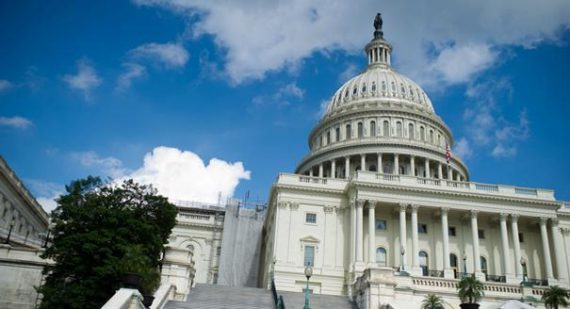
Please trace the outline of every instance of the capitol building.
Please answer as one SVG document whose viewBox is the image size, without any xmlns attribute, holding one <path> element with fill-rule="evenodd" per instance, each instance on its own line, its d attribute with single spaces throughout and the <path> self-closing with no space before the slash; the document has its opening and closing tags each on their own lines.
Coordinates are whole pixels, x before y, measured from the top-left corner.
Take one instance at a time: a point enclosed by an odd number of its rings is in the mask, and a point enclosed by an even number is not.
<svg viewBox="0 0 570 309">
<path fill-rule="evenodd" d="M 349 80 L 334 93 L 324 115 L 311 132 L 308 139 L 310 151 L 299 163 L 294 173 L 281 173 L 271 188 L 263 234 L 261 281 L 263 286 L 269 286 L 273 272 L 277 290 L 303 292 L 306 282 L 303 269 L 309 264 L 314 268 L 309 288 L 314 294 L 342 295 L 354 300 L 359 308 L 419 308 L 425 296 L 434 292 L 442 296 L 447 308 L 459 308 L 456 285 L 465 273 L 474 275 L 484 283 L 485 295 L 481 302 L 481 308 L 497 308 L 508 300 L 520 300 L 540 306 L 540 299 L 545 287 L 556 285 L 569 288 L 570 213 L 563 202 L 557 201 L 552 190 L 470 182 L 468 166 L 448 149 L 454 145 L 453 133 L 437 114 L 429 97 L 418 84 L 394 70 L 391 64 L 392 45 L 383 37 L 381 17 L 377 15 L 373 39 L 365 47 L 368 66 L 362 73 Z"/>
</svg>

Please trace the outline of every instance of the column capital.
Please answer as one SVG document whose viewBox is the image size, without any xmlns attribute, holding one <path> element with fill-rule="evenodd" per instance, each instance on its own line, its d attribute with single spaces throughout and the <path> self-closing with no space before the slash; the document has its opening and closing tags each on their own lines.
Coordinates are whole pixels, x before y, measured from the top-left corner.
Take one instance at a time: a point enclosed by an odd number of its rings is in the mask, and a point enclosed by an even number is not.
<svg viewBox="0 0 570 309">
<path fill-rule="evenodd" d="M 377 202 L 372 201 L 368 201 L 367 208 L 370 209 L 375 209 Z"/>
<path fill-rule="evenodd" d="M 406 210 L 408 206 L 408 204 L 402 203 L 399 204 L 400 210 L 401 211 L 406 211 Z"/>
<path fill-rule="evenodd" d="M 281 201 L 277 203 L 277 206 L 280 208 L 286 208 L 289 204 L 289 202 L 288 202 Z"/>
<path fill-rule="evenodd" d="M 333 206 L 324 206 L 323 209 L 325 213 L 331 213 L 333 212 L 335 207 Z"/>
<path fill-rule="evenodd" d="M 557 226 L 559 222 L 559 219 L 557 218 L 551 218 L 551 223 L 553 226 Z"/>
<path fill-rule="evenodd" d="M 450 208 L 448 207 L 441 207 L 440 210 L 441 214 L 443 214 L 447 215 L 449 211 Z"/>
<path fill-rule="evenodd" d="M 517 214 L 510 214 L 511 220 L 512 222 L 516 223 L 518 221 L 519 217 L 519 215 Z"/>
<path fill-rule="evenodd" d="M 470 214 L 471 218 L 477 218 L 477 216 L 479 212 L 479 210 L 472 209 L 471 211 L 470 209 Z"/>
<path fill-rule="evenodd" d="M 417 212 L 417 211 L 420 206 L 417 204 L 410 204 L 411 209 L 413 212 Z"/>
<path fill-rule="evenodd" d="M 499 216 L 501 221 L 506 221 L 506 220 L 509 215 L 506 213 L 500 213 Z"/>
<path fill-rule="evenodd" d="M 293 210 L 297 210 L 299 208 L 299 204 L 297 203 L 290 203 L 289 205 L 292 211 Z"/>
<path fill-rule="evenodd" d="M 546 225 L 546 224 L 549 219 L 548 217 L 540 217 L 540 224 L 542 225 Z"/>
<path fill-rule="evenodd" d="M 357 200 L 356 203 L 356 208 L 362 208 L 366 202 L 365 200 Z"/>
</svg>

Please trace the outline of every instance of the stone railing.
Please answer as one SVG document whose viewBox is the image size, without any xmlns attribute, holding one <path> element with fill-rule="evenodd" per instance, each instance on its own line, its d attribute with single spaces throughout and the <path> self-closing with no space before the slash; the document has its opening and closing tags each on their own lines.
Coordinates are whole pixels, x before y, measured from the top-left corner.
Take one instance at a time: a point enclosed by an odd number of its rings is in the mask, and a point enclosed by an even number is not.
<svg viewBox="0 0 570 309">
<path fill-rule="evenodd" d="M 343 190 L 349 182 L 345 179 L 329 178 L 313 177 L 304 175 L 280 173 L 277 179 L 276 183 L 282 185 L 301 185 L 313 187 L 318 188 L 325 188 L 337 190 Z"/>
<path fill-rule="evenodd" d="M 154 300 L 151 306 L 150 305 L 150 309 L 160 309 L 164 308 L 164 307 L 168 301 L 174 299 L 176 291 L 176 286 L 170 283 L 165 283 L 160 286 L 158 290 L 154 293 Z"/>
<path fill-rule="evenodd" d="M 138 290 L 134 289 L 120 288 L 100 309 L 144 309 L 145 307 L 143 304 L 143 297 Z"/>
</svg>

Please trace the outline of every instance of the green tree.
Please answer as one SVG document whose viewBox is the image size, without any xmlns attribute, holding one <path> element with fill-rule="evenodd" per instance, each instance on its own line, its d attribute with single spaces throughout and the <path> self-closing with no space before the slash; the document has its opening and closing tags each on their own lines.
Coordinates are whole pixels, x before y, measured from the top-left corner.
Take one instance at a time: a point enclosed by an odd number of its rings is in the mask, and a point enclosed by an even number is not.
<svg viewBox="0 0 570 309">
<path fill-rule="evenodd" d="M 422 304 L 421 309 L 444 309 L 443 303 L 441 297 L 435 294 L 430 293 L 425 296 L 422 302 Z"/>
<path fill-rule="evenodd" d="M 458 295 L 463 303 L 474 304 L 482 298 L 484 294 L 483 291 L 484 287 L 482 282 L 477 279 L 474 275 L 470 276 L 464 276 L 460 281 L 458 285 Z"/>
<path fill-rule="evenodd" d="M 568 291 L 564 289 L 557 286 L 551 286 L 545 290 L 542 296 L 542 300 L 544 301 L 546 308 L 558 309 L 559 306 L 568 307 L 568 299 L 570 296 Z"/>
<path fill-rule="evenodd" d="M 159 280 L 160 258 L 171 231 L 174 226 L 177 209 L 164 197 L 157 194 L 156 190 L 149 186 L 140 185 L 131 180 L 124 181 L 120 186 L 103 182 L 99 177 L 89 177 L 71 182 L 66 188 L 67 194 L 60 196 L 57 201 L 58 205 L 51 215 L 54 225 L 52 233 L 53 237 L 51 245 L 47 248 L 42 257 L 51 259 L 56 263 L 43 271 L 47 276 L 44 284 L 37 289 L 43 296 L 41 308 L 100 308 L 121 286 L 126 273 L 137 272 L 144 278 L 143 287 L 150 292 L 157 287 Z"/>
</svg>

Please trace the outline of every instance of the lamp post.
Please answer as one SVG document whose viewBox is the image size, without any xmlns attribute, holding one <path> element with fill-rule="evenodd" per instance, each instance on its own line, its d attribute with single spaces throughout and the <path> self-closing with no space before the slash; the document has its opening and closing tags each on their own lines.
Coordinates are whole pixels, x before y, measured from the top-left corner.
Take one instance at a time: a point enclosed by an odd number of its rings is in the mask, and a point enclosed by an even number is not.
<svg viewBox="0 0 570 309">
<path fill-rule="evenodd" d="M 304 273 L 307 279 L 307 281 L 305 293 L 305 305 L 303 309 L 310 309 L 309 300 L 309 280 L 312 275 L 313 270 L 309 262 L 305 268 Z"/>
<path fill-rule="evenodd" d="M 467 265 L 466 267 L 467 263 L 466 265 L 467 256 L 465 254 L 463 257 L 464 274 L 463 276 L 465 276 L 467 273 Z"/>
<path fill-rule="evenodd" d="M 523 275 L 523 281 L 523 285 L 526 281 L 526 269 L 525 265 L 526 263 L 523 257 L 521 257 L 520 262 L 523 272 L 522 277 Z"/>
<path fill-rule="evenodd" d="M 404 246 L 401 246 L 400 250 L 401 252 L 401 259 L 400 259 L 401 261 L 400 272 L 404 272 L 405 270 L 404 262 L 405 248 Z"/>
<path fill-rule="evenodd" d="M 10 226 L 9 231 L 7 237 L 5 241 L 6 244 L 9 244 L 11 236 L 11 235 L 14 225 L 15 218 L 13 216 L 10 224 Z"/>
</svg>

